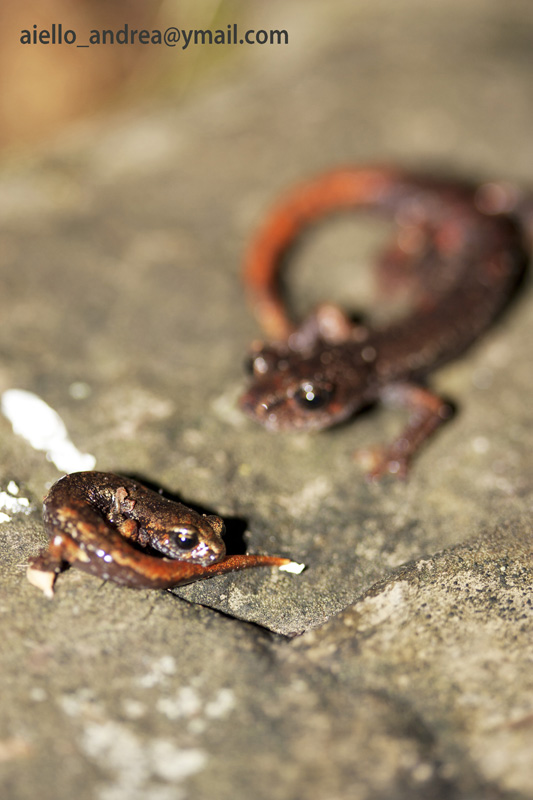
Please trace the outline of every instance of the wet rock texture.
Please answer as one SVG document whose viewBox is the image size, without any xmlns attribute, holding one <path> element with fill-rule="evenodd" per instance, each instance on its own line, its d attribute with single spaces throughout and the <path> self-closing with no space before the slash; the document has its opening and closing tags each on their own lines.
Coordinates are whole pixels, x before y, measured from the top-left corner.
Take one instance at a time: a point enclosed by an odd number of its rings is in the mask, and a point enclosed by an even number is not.
<svg viewBox="0 0 533 800">
<path fill-rule="evenodd" d="M 458 414 L 422 452 L 407 484 L 367 485 L 353 457 L 354 448 L 389 438 L 401 422 L 396 412 L 377 409 L 350 424 L 317 436 L 273 437 L 243 418 L 234 404 L 244 384 L 241 361 L 257 329 L 243 301 L 238 266 L 246 241 L 273 197 L 293 180 L 342 162 L 391 162 L 480 180 L 503 178 L 533 185 L 531 80 L 533 28 L 527 3 L 455 2 L 441 10 L 415 0 L 383 2 L 373 4 L 270 2 L 255 27 L 286 27 L 292 39 L 289 48 L 242 53 L 182 105 L 156 107 L 76 133 L 31 162 L 5 165 L 0 183 L 1 243 L 0 391 L 18 387 L 36 393 L 59 412 L 79 450 L 96 455 L 97 468 L 137 476 L 228 520 L 228 549 L 285 554 L 308 565 L 302 576 L 259 570 L 215 579 L 168 593 L 125 590 L 71 570 L 60 577 L 54 601 L 46 601 L 24 579 L 24 564 L 44 543 L 39 500 L 61 473 L 0 419 L 0 490 L 29 502 L 4 510 L 0 527 L 2 566 L 2 701 L 0 705 L 0 768 L 3 797 L 96 800 L 224 798 L 361 800 L 393 798 L 529 798 L 533 781 L 532 564 L 531 290 L 528 282 L 499 324 L 462 359 L 436 374 L 431 385 L 457 402 Z M 386 229 L 346 219 L 321 228 L 295 256 L 288 280 L 299 309 L 326 297 L 353 309 L 367 292 L 364 264 Z"/>
</svg>

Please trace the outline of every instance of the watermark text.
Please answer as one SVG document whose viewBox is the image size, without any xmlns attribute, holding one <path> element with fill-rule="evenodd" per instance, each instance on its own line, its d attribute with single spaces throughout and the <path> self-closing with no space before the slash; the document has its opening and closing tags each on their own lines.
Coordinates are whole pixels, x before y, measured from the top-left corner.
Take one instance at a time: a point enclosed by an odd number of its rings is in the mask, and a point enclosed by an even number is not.
<svg viewBox="0 0 533 800">
<path fill-rule="evenodd" d="M 183 29 L 173 26 L 162 29 L 145 29 L 133 28 L 127 24 L 115 29 L 92 29 L 85 35 L 60 23 L 55 23 L 46 28 L 35 25 L 28 29 L 22 29 L 20 35 L 20 43 L 26 45 L 70 45 L 82 48 L 115 45 L 160 45 L 179 48 L 185 50 L 192 46 L 227 45 L 288 45 L 289 35 L 286 29 L 248 29 L 241 32 L 237 23 L 231 23 L 221 28 L 213 29 Z"/>
</svg>

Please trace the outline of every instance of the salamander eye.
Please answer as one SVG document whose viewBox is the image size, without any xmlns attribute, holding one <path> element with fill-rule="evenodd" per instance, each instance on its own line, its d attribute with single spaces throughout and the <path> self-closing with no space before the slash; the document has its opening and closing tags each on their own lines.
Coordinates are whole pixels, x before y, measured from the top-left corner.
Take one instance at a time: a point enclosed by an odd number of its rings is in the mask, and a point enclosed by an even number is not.
<svg viewBox="0 0 533 800">
<path fill-rule="evenodd" d="M 310 410 L 317 410 L 324 407 L 328 403 L 332 396 L 334 388 L 329 385 L 318 385 L 311 382 L 304 382 L 295 394 L 295 398 L 301 407 Z"/>
<path fill-rule="evenodd" d="M 193 526 L 185 524 L 177 527 L 172 530 L 172 537 L 175 543 L 180 549 L 188 551 L 193 549 L 199 543 L 199 537 L 197 529 Z"/>
</svg>

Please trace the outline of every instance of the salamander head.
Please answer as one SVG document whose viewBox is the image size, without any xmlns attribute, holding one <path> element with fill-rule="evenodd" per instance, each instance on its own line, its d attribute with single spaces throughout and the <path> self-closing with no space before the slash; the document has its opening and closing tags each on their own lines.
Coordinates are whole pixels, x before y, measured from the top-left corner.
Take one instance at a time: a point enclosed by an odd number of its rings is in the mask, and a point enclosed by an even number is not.
<svg viewBox="0 0 533 800">
<path fill-rule="evenodd" d="M 150 531 L 152 547 L 169 558 L 197 564 L 204 566 L 218 562 L 224 557 L 226 550 L 222 537 L 225 531 L 224 523 L 219 517 L 202 515 L 188 509 L 183 519 L 177 520 L 172 524 L 159 527 L 156 532 Z"/>
<path fill-rule="evenodd" d="M 310 353 L 291 352 L 285 345 L 279 345 L 263 347 L 254 354 L 251 362 L 253 382 L 240 401 L 241 410 L 271 431 L 321 430 L 345 419 L 366 404 L 369 366 L 356 352 L 351 352 L 348 361 L 341 347 L 322 344 Z"/>
</svg>

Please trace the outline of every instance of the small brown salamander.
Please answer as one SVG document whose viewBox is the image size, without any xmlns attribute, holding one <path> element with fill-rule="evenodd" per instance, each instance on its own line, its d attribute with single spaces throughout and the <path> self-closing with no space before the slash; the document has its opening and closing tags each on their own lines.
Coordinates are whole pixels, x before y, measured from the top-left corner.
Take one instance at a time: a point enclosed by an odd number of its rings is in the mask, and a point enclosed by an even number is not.
<svg viewBox="0 0 533 800">
<path fill-rule="evenodd" d="M 520 226 L 504 214 L 492 213 L 487 193 L 452 183 L 416 177 L 393 169 L 356 167 L 330 172 L 297 187 L 276 205 L 252 242 L 245 262 L 244 279 L 252 306 L 271 344 L 256 344 L 252 354 L 253 383 L 240 401 L 246 414 L 272 431 L 323 429 L 344 420 L 378 400 L 406 407 L 411 413 L 405 430 L 386 448 L 374 448 L 371 479 L 390 473 L 405 477 L 410 459 L 422 443 L 451 413 L 451 408 L 422 384 L 429 371 L 460 354 L 488 327 L 513 293 L 526 264 Z M 387 251 L 387 262 L 412 275 L 422 287 L 415 309 L 405 318 L 379 329 L 353 323 L 337 306 L 323 305 L 297 326 L 291 322 L 277 285 L 284 256 L 306 227 L 327 214 L 348 208 L 360 208 L 385 215 L 397 224 L 395 245 Z"/>
<path fill-rule="evenodd" d="M 272 566 L 291 569 L 291 559 L 272 556 L 254 555 L 225 556 L 225 546 L 223 541 L 224 523 L 219 517 L 202 515 L 183 505 L 165 498 L 134 481 L 114 474 L 97 472 L 80 472 L 67 475 L 54 484 L 44 501 L 43 516 L 45 528 L 50 538 L 49 548 L 29 560 L 28 579 L 51 597 L 55 577 L 70 564 L 101 578 L 134 588 L 170 588 L 221 574 L 258 566 Z"/>
</svg>

